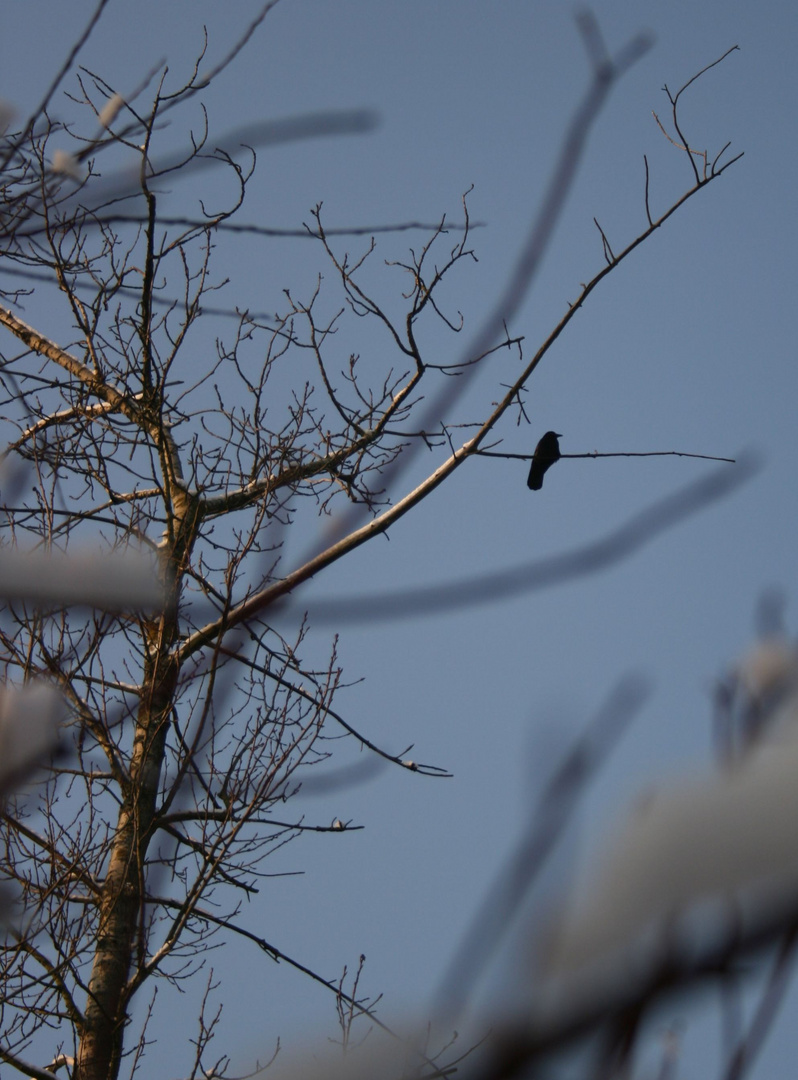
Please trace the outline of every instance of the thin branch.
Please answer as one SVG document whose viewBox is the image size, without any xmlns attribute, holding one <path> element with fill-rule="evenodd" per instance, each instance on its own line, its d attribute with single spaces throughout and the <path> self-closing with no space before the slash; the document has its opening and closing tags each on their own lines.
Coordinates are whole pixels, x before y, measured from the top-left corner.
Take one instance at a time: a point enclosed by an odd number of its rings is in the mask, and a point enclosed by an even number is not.
<svg viewBox="0 0 798 1080">
<path fill-rule="evenodd" d="M 226 930 L 255 944 L 276 962 L 283 962 L 299 971 L 334 994 L 338 1000 L 342 1000 L 356 1009 L 389 1036 L 407 1046 L 406 1040 L 378 1017 L 374 1011 L 361 1000 L 357 1000 L 342 990 L 340 986 L 340 980 L 326 979 L 311 968 L 285 953 L 262 937 L 238 925 L 228 918 L 215 915 L 204 909 L 194 907 L 192 913 L 194 917 Z M 439 1069 L 432 1060 L 417 1047 L 411 1047 L 427 1066 L 434 1069 L 433 1076 L 445 1076 L 446 1072 Z M 156 903 L 168 908 L 180 908 L 180 902 L 165 898 L 152 896 L 147 898 L 149 903 Z M 43 1080 L 53 1080 L 48 1076 Z"/>
<path fill-rule="evenodd" d="M 370 623 L 415 617 L 421 614 L 441 614 L 481 604 L 495 603 L 596 573 L 616 564 L 661 534 L 714 502 L 731 494 L 760 470 L 760 463 L 752 455 L 742 454 L 735 471 L 720 469 L 650 506 L 601 539 L 571 552 L 521 564 L 505 570 L 427 587 L 417 587 L 363 596 L 343 596 L 302 602 L 314 624 L 334 623 L 340 625 L 364 622 Z"/>
<path fill-rule="evenodd" d="M 452 778 L 452 774 L 443 768 L 416 762 L 405 758 L 404 754 L 408 753 L 412 746 L 408 747 L 401 755 L 394 755 L 384 750 L 363 735 L 326 703 L 323 707 L 326 715 L 330 717 L 358 741 L 361 745 L 386 761 L 400 766 L 408 771 L 439 778 Z M 302 687 L 271 670 L 245 657 L 238 651 L 232 651 L 220 646 L 219 652 L 234 659 L 288 690 L 309 703 L 319 706 L 318 699 Z M 257 636 L 253 631 L 249 631 L 256 640 Z"/>
<path fill-rule="evenodd" d="M 695 151 L 690 148 L 680 128 L 677 109 L 680 96 L 698 79 L 708 71 L 718 65 L 734 51 L 739 51 L 739 46 L 735 45 L 726 50 L 719 58 L 707 65 L 689 79 L 679 90 L 675 95 L 671 95 L 667 85 L 663 88 L 672 106 L 672 116 L 674 127 L 682 143 L 678 143 L 668 134 L 654 112 L 655 119 L 666 138 L 687 154 L 697 183 L 700 184 L 715 175 L 715 162 L 709 174 L 707 170 L 707 160 L 708 156 L 706 151 Z M 699 174 L 694 157 L 702 157 L 704 164 L 703 175 Z"/>
<path fill-rule="evenodd" d="M 591 13 L 583 11 L 577 21 L 593 70 L 590 85 L 570 121 L 544 196 L 535 214 L 515 266 L 499 298 L 463 353 L 461 362 L 464 366 L 474 355 L 482 355 L 493 349 L 508 325 L 518 313 L 534 281 L 577 175 L 589 135 L 614 85 L 651 47 L 653 41 L 648 34 L 635 35 L 613 60 L 596 48 L 600 37 L 597 24 Z M 421 430 L 435 430 L 471 384 L 468 375 L 450 382 L 432 400 L 423 413 L 420 424 Z M 386 488 L 409 468 L 421 446 L 415 444 L 383 473 Z M 336 535 L 340 538 L 355 526 L 359 511 L 355 510 L 341 516 L 336 526 Z M 624 258 L 625 252 L 605 272 Z M 444 476 L 437 480 L 433 480 L 433 490 Z M 513 400 L 517 392 L 515 388 L 509 397 Z"/>
<path fill-rule="evenodd" d="M 593 219 L 602 239 L 603 248 L 605 259 L 608 265 L 611 265 L 616 261 L 608 240 L 604 232 L 597 219 L 594 217 Z"/>
<path fill-rule="evenodd" d="M 738 471 L 712 475 L 643 512 L 602 541 L 568 556 L 562 556 L 454 585 L 383 594 L 363 601 L 357 598 L 318 602 L 312 605 L 314 619 L 334 617 L 344 623 L 368 618 L 391 619 L 427 612 L 442 612 L 519 593 L 527 589 L 545 587 L 592 572 L 616 562 L 660 532 L 746 481 L 759 469 L 758 461 L 751 456 L 740 457 Z M 279 581 L 252 595 L 231 610 L 226 620 L 214 620 L 187 638 L 178 649 L 184 660 L 214 640 L 219 633 L 245 622 L 288 595 L 298 586 L 350 551 L 385 531 L 437 487 L 473 450 L 477 437 L 452 456 L 418 487 L 389 509 Z"/>
<path fill-rule="evenodd" d="M 581 454 L 565 453 L 560 453 L 560 459 L 600 458 L 611 457 L 640 457 L 663 456 L 676 456 L 731 463 L 736 463 L 736 459 L 711 455 L 674 451 L 648 452 L 599 452 L 595 451 Z M 472 456 L 480 456 L 524 460 L 531 460 L 534 454 L 506 453 L 477 449 Z"/>
<path fill-rule="evenodd" d="M 340 822 L 338 818 L 329 826 L 313 825 L 306 825 L 301 823 L 281 821 L 268 817 L 247 816 L 247 824 L 260 824 L 294 831 L 330 832 L 337 833 L 359 831 L 363 830 L 366 826 Z M 213 821 L 224 822 L 229 821 L 235 822 L 238 816 L 226 809 L 213 811 L 203 807 L 195 811 L 178 811 L 167 814 L 159 818 L 159 828 L 181 822 Z M 278 876 L 292 876 L 290 872 Z M 179 838 L 182 842 L 184 838 L 181 834 Z"/>
</svg>

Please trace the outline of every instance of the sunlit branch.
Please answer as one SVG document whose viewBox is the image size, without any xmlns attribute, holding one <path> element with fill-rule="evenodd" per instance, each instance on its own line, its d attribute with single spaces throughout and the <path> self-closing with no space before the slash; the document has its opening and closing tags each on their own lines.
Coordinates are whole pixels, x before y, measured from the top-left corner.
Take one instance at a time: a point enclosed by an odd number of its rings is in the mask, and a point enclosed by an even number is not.
<svg viewBox="0 0 798 1080">
<path fill-rule="evenodd" d="M 441 614 L 477 605 L 496 603 L 604 570 L 614 565 L 666 531 L 735 491 L 760 471 L 760 461 L 750 454 L 741 454 L 735 471 L 723 469 L 704 477 L 636 514 L 627 522 L 601 539 L 571 552 L 518 565 L 509 569 L 427 587 L 414 587 L 367 596 L 344 596 L 315 600 L 309 597 L 301 603 L 308 610 L 312 621 L 319 625 L 330 622 L 340 625 L 363 622 L 388 621 L 423 615 Z"/>
</svg>

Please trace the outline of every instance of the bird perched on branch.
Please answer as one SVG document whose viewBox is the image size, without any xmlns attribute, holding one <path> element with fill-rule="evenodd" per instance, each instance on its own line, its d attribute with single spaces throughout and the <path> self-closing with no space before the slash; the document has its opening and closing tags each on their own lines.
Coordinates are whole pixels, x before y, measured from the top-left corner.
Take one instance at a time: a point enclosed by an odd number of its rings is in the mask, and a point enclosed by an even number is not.
<svg viewBox="0 0 798 1080">
<path fill-rule="evenodd" d="M 545 473 L 561 457 L 558 441 L 562 434 L 552 431 L 548 431 L 542 436 L 535 449 L 526 485 L 532 490 L 541 490 Z"/>
</svg>

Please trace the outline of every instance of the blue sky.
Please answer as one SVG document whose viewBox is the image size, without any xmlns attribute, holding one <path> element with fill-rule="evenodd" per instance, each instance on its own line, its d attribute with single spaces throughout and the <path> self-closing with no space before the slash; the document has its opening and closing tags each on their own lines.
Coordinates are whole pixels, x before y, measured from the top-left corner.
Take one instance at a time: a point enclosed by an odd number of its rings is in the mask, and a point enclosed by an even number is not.
<svg viewBox="0 0 798 1080">
<path fill-rule="evenodd" d="M 342 630 L 339 650 L 347 678 L 366 680 L 342 693 L 337 705 L 374 740 L 450 769 L 455 778 L 441 782 L 389 771 L 367 786 L 305 802 L 308 817 L 355 819 L 366 831 L 298 843 L 280 855 L 279 870 L 304 870 L 304 877 L 277 878 L 245 914 L 252 925 L 289 953 L 331 976 L 366 953 L 365 989 L 385 993 L 382 1015 L 422 1013 L 485 888 L 521 831 L 553 755 L 589 720 L 622 673 L 639 670 L 652 679 L 652 695 L 589 797 L 572 853 L 589 847 L 638 790 L 675 771 L 698 770 L 710 761 L 712 682 L 752 639 L 756 601 L 769 585 L 785 589 L 788 627 L 794 629 L 796 394 L 794 66 L 798 8 L 782 0 L 753 5 L 608 0 L 595 10 L 609 48 L 616 49 L 643 28 L 655 34 L 654 47 L 616 87 L 598 123 L 535 289 L 510 328 L 530 355 L 603 260 L 594 215 L 617 250 L 645 225 L 643 153 L 649 157 L 653 213 L 661 212 L 691 184 L 686 160 L 660 134 L 651 112 L 668 117 L 663 83 L 674 89 L 734 44 L 741 48 L 702 80 L 683 104 L 686 133 L 712 156 L 728 141 L 744 158 L 701 193 L 596 291 L 546 357 L 530 384 L 526 407 L 531 427 L 506 419 L 499 433 L 506 451 L 526 453 L 549 427 L 563 433 L 562 452 L 676 450 L 733 457 L 749 446 L 763 455 L 763 471 L 727 500 L 669 531 L 619 565 L 586 580 L 451 614 Z M 262 151 L 241 220 L 297 228 L 321 200 L 328 225 L 354 225 L 456 217 L 467 188 L 478 262 L 458 269 L 444 296 L 472 332 L 497 299 L 548 178 L 564 127 L 587 82 L 588 68 L 569 4 L 464 0 L 280 0 L 248 47 L 203 98 L 214 135 L 259 120 L 328 108 L 374 107 L 382 119 L 376 133 Z M 605 535 L 645 506 L 718 466 L 669 457 L 560 462 L 539 493 L 527 492 L 525 463 L 487 459 L 470 462 L 416 511 L 312 583 L 302 602 L 477 575 L 579 547 Z M 207 25 L 212 60 L 226 52 L 258 5 L 145 1 L 111 4 L 80 58 L 124 95 L 165 58 L 176 84 L 188 74 Z M 212 958 L 224 982 L 224 1035 L 238 1045 L 234 1069 L 266 1055 L 277 1034 L 287 1040 L 333 1030 L 333 1003 L 299 976 L 236 948 Z M 5 6 L 0 53 L 0 95 L 25 112 L 34 107 L 93 6 L 43 1 Z M 302 297 L 326 268 L 311 243 L 246 238 L 219 245 L 218 273 L 231 279 L 222 299 L 266 312 L 278 307 L 283 287 Z M 690 1006 L 683 1076 L 707 1075 L 718 1040 L 717 1029 Z M 496 398 L 512 363 L 476 378 L 457 418 L 477 419 Z M 421 240 L 403 234 L 380 238 L 373 279 L 382 296 L 395 298 L 403 282 L 378 266 Z M 752 1075 L 773 1076 L 796 1056 L 795 1032 L 784 1022 Z M 206 173 L 172 195 L 175 207 L 226 196 L 224 177 Z M 174 117 L 161 138 L 164 152 L 184 143 L 201 116 L 196 104 Z M 350 324 L 340 352 L 381 353 L 387 342 L 367 327 Z M 443 363 L 458 358 L 463 340 L 428 330 Z M 424 456 L 392 495 L 397 498 L 444 454 Z M 210 318 L 197 339 L 198 356 L 224 328 Z M 170 1003 L 170 1019 L 194 1017 L 193 1001 Z M 40 311 L 40 330 L 57 332 L 57 312 Z M 68 117 L 73 105 L 56 102 L 53 114 Z M 316 538 L 307 534 L 293 549 L 296 556 Z"/>
</svg>

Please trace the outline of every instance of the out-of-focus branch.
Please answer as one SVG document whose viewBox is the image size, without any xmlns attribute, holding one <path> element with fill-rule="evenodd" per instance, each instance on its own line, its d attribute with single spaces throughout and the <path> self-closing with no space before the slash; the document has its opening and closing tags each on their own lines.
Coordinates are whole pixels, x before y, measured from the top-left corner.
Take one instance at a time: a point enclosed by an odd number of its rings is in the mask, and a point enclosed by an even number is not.
<svg viewBox="0 0 798 1080">
<path fill-rule="evenodd" d="M 629 676 L 618 684 L 586 731 L 566 755 L 545 786 L 531 819 L 529 830 L 520 840 L 490 887 L 459 947 L 438 994 L 438 1012 L 449 1022 L 457 1021 L 487 962 L 511 927 L 523 901 L 544 867 L 550 853 L 559 840 L 580 798 L 642 705 L 649 689 L 641 677 Z"/>
<path fill-rule="evenodd" d="M 262 146 L 274 146 L 321 137 L 371 133 L 378 125 L 378 116 L 374 111 L 365 109 L 318 112 L 256 123 L 234 130 L 221 138 L 213 154 L 197 153 L 196 147 L 184 147 L 152 162 L 148 167 L 147 178 L 150 184 L 156 183 L 158 178 L 177 172 L 180 178 L 225 162 L 236 157 L 242 150 Z M 140 182 L 141 170 L 139 164 L 79 191 L 59 203 L 59 215 L 68 216 L 80 207 L 86 207 L 92 214 L 110 204 L 144 197 Z M 21 238 L 37 235 L 41 228 L 20 231 L 16 234 Z M 196 227 L 206 228 L 209 222 L 199 222 Z M 101 215 L 96 224 L 102 224 Z"/>
<path fill-rule="evenodd" d="M 789 987 L 789 981 L 795 965 L 798 946 L 798 924 L 788 931 L 779 945 L 768 979 L 748 1030 L 732 1054 L 722 1080 L 740 1080 L 751 1067 L 762 1047 L 776 1017 L 778 1010 Z"/>
<path fill-rule="evenodd" d="M 777 913 L 747 931 L 735 925 L 720 940 L 696 954 L 694 947 L 681 955 L 672 954 L 643 981 L 616 986 L 612 994 L 605 992 L 591 997 L 573 1009 L 542 1022 L 529 1019 L 495 1033 L 490 1061 L 483 1063 L 477 1076 L 466 1075 L 467 1080 L 506 1080 L 517 1075 L 533 1061 L 540 1062 L 550 1055 L 567 1047 L 575 1047 L 581 1038 L 602 1025 L 621 1023 L 630 1013 L 645 1011 L 655 1004 L 661 1005 L 689 987 L 698 987 L 725 977 L 732 965 L 753 960 L 787 934 L 798 935 L 798 923 L 793 919 L 786 923 L 783 913 Z"/>
<path fill-rule="evenodd" d="M 98 4 L 89 19 L 84 29 L 75 42 L 65 60 L 53 79 L 38 107 L 34 110 L 21 134 L 9 142 L 2 157 L 0 157 L 0 175 L 2 174 L 20 147 L 26 143 L 30 136 L 39 117 L 44 113 L 58 88 L 71 68 L 80 52 L 96 26 L 109 0 L 98 0 Z"/>
</svg>

